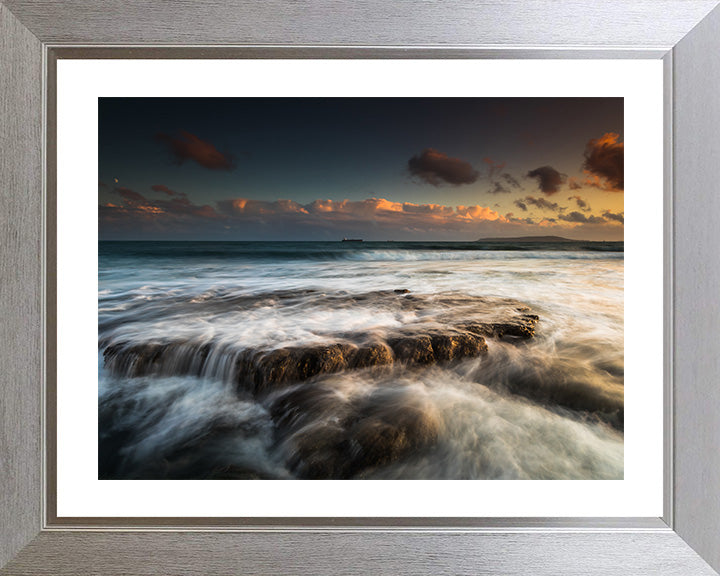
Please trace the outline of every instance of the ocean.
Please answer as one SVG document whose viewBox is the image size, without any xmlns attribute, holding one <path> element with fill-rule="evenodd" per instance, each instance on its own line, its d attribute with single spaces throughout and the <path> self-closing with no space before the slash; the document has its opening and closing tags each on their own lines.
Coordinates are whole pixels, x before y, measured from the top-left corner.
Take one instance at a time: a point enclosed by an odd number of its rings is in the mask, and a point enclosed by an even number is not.
<svg viewBox="0 0 720 576">
<path fill-rule="evenodd" d="M 104 242 L 99 243 L 98 335 L 99 479 L 623 479 L 624 377 L 623 242 Z"/>
</svg>

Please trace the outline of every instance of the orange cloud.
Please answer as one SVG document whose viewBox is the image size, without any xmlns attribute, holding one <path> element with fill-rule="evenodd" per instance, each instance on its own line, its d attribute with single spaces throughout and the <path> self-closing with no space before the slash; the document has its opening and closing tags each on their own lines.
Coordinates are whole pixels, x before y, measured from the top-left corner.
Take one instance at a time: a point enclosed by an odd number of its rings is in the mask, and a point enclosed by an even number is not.
<svg viewBox="0 0 720 576">
<path fill-rule="evenodd" d="M 233 198 L 217 202 L 217 209 L 207 205 L 196 205 L 186 196 L 178 193 L 167 199 L 149 199 L 127 188 L 116 188 L 113 192 L 122 198 L 122 203 L 109 203 L 99 206 L 100 226 L 108 234 L 130 234 L 134 231 L 164 235 L 171 233 L 180 236 L 190 230 L 203 230 L 208 237 L 238 237 L 250 239 L 273 238 L 328 239 L 352 236 L 371 238 L 470 238 L 496 234 L 523 234 L 556 227 L 560 230 L 602 224 L 604 228 L 621 229 L 622 214 L 615 215 L 608 212 L 599 217 L 574 212 L 546 218 L 517 218 L 510 212 L 504 215 L 486 205 L 452 206 L 430 203 L 397 202 L 384 198 L 369 198 L 359 201 L 319 199 L 304 205 L 291 200 L 266 201 L 246 198 Z"/>
<path fill-rule="evenodd" d="M 280 200 L 272 202 L 241 198 L 230 199 L 217 202 L 221 212 L 228 215 L 266 215 L 290 213 L 299 213 L 308 214 L 307 210 L 297 202 L 290 200 Z"/>
<path fill-rule="evenodd" d="M 537 225 L 544 228 L 557 226 L 557 220 L 553 218 L 545 218 L 543 219 L 537 223 Z"/>
<path fill-rule="evenodd" d="M 407 202 L 396 202 L 382 198 L 371 198 L 359 201 L 342 200 L 338 201 L 327 199 L 317 200 L 305 205 L 289 200 L 282 200 L 271 202 L 238 198 L 219 202 L 220 211 L 230 216 L 274 215 L 283 215 L 300 214 L 312 216 L 319 222 L 342 221 L 354 220 L 361 221 L 381 221 L 387 224 L 411 222 L 421 226 L 423 222 L 436 225 L 456 222 L 489 221 L 506 221 L 505 217 L 490 208 L 477 205 L 452 207 L 439 204 L 419 204 Z"/>
<path fill-rule="evenodd" d="M 394 212 L 403 212 L 403 204 L 389 201 L 384 199 L 377 199 L 375 208 L 378 210 L 382 210 Z"/>
<path fill-rule="evenodd" d="M 332 212 L 334 207 L 333 201 L 329 199 L 325 200 L 315 200 L 311 205 L 313 210 L 319 212 Z"/>
<path fill-rule="evenodd" d="M 583 167 L 587 177 L 585 185 L 599 188 L 607 191 L 620 192 L 624 191 L 624 143 L 618 141 L 620 137 L 617 133 L 607 133 L 597 139 L 591 139 L 588 143 L 584 154 L 585 160 Z"/>
<path fill-rule="evenodd" d="M 507 219 L 496 211 L 493 210 L 488 207 L 484 207 L 477 205 L 467 207 L 461 205 L 457 207 L 457 215 L 461 218 L 469 220 L 484 221 L 507 221 Z"/>
<path fill-rule="evenodd" d="M 161 214 L 165 213 L 165 210 L 157 206 L 147 205 L 145 206 L 139 206 L 138 205 L 137 210 L 147 213 L 152 214 Z"/>
</svg>

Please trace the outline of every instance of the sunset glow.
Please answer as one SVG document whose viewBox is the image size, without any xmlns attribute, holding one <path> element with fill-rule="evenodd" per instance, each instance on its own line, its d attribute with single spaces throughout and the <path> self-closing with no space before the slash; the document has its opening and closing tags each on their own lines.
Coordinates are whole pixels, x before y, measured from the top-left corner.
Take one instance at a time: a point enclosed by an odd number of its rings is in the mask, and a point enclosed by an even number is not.
<svg viewBox="0 0 720 576">
<path fill-rule="evenodd" d="M 99 217 L 101 239 L 329 240 L 351 235 L 368 239 L 427 240 L 471 240 L 478 237 L 549 234 L 592 240 L 622 240 L 624 227 L 624 181 L 623 100 L 618 98 L 386 99 L 101 99 L 100 104 Z"/>
</svg>

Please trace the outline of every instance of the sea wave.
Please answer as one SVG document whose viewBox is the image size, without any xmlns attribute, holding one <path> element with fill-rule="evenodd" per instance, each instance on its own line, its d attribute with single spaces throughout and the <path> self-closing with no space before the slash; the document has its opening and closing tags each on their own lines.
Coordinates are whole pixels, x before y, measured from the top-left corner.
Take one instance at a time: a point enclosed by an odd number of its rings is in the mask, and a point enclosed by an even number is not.
<svg viewBox="0 0 720 576">
<path fill-rule="evenodd" d="M 623 321 L 623 252 L 468 250 L 465 243 L 439 249 L 440 243 L 420 249 L 391 246 L 327 248 L 326 244 L 284 246 L 133 243 L 118 245 L 101 243 L 98 302 L 100 445 L 100 476 L 109 478 L 621 478 L 623 474 L 624 325 Z M 521 329 L 527 320 L 531 335 Z"/>
</svg>

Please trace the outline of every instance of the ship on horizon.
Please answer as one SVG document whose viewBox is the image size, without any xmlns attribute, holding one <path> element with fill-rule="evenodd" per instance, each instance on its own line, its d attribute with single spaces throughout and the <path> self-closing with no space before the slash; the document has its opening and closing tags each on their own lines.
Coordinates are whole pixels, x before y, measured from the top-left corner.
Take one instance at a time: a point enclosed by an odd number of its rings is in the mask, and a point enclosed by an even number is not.
<svg viewBox="0 0 720 576">
<path fill-rule="evenodd" d="M 352 242 L 356 243 L 359 242 L 363 242 L 363 239 L 359 239 L 343 237 L 342 242 Z"/>
</svg>

